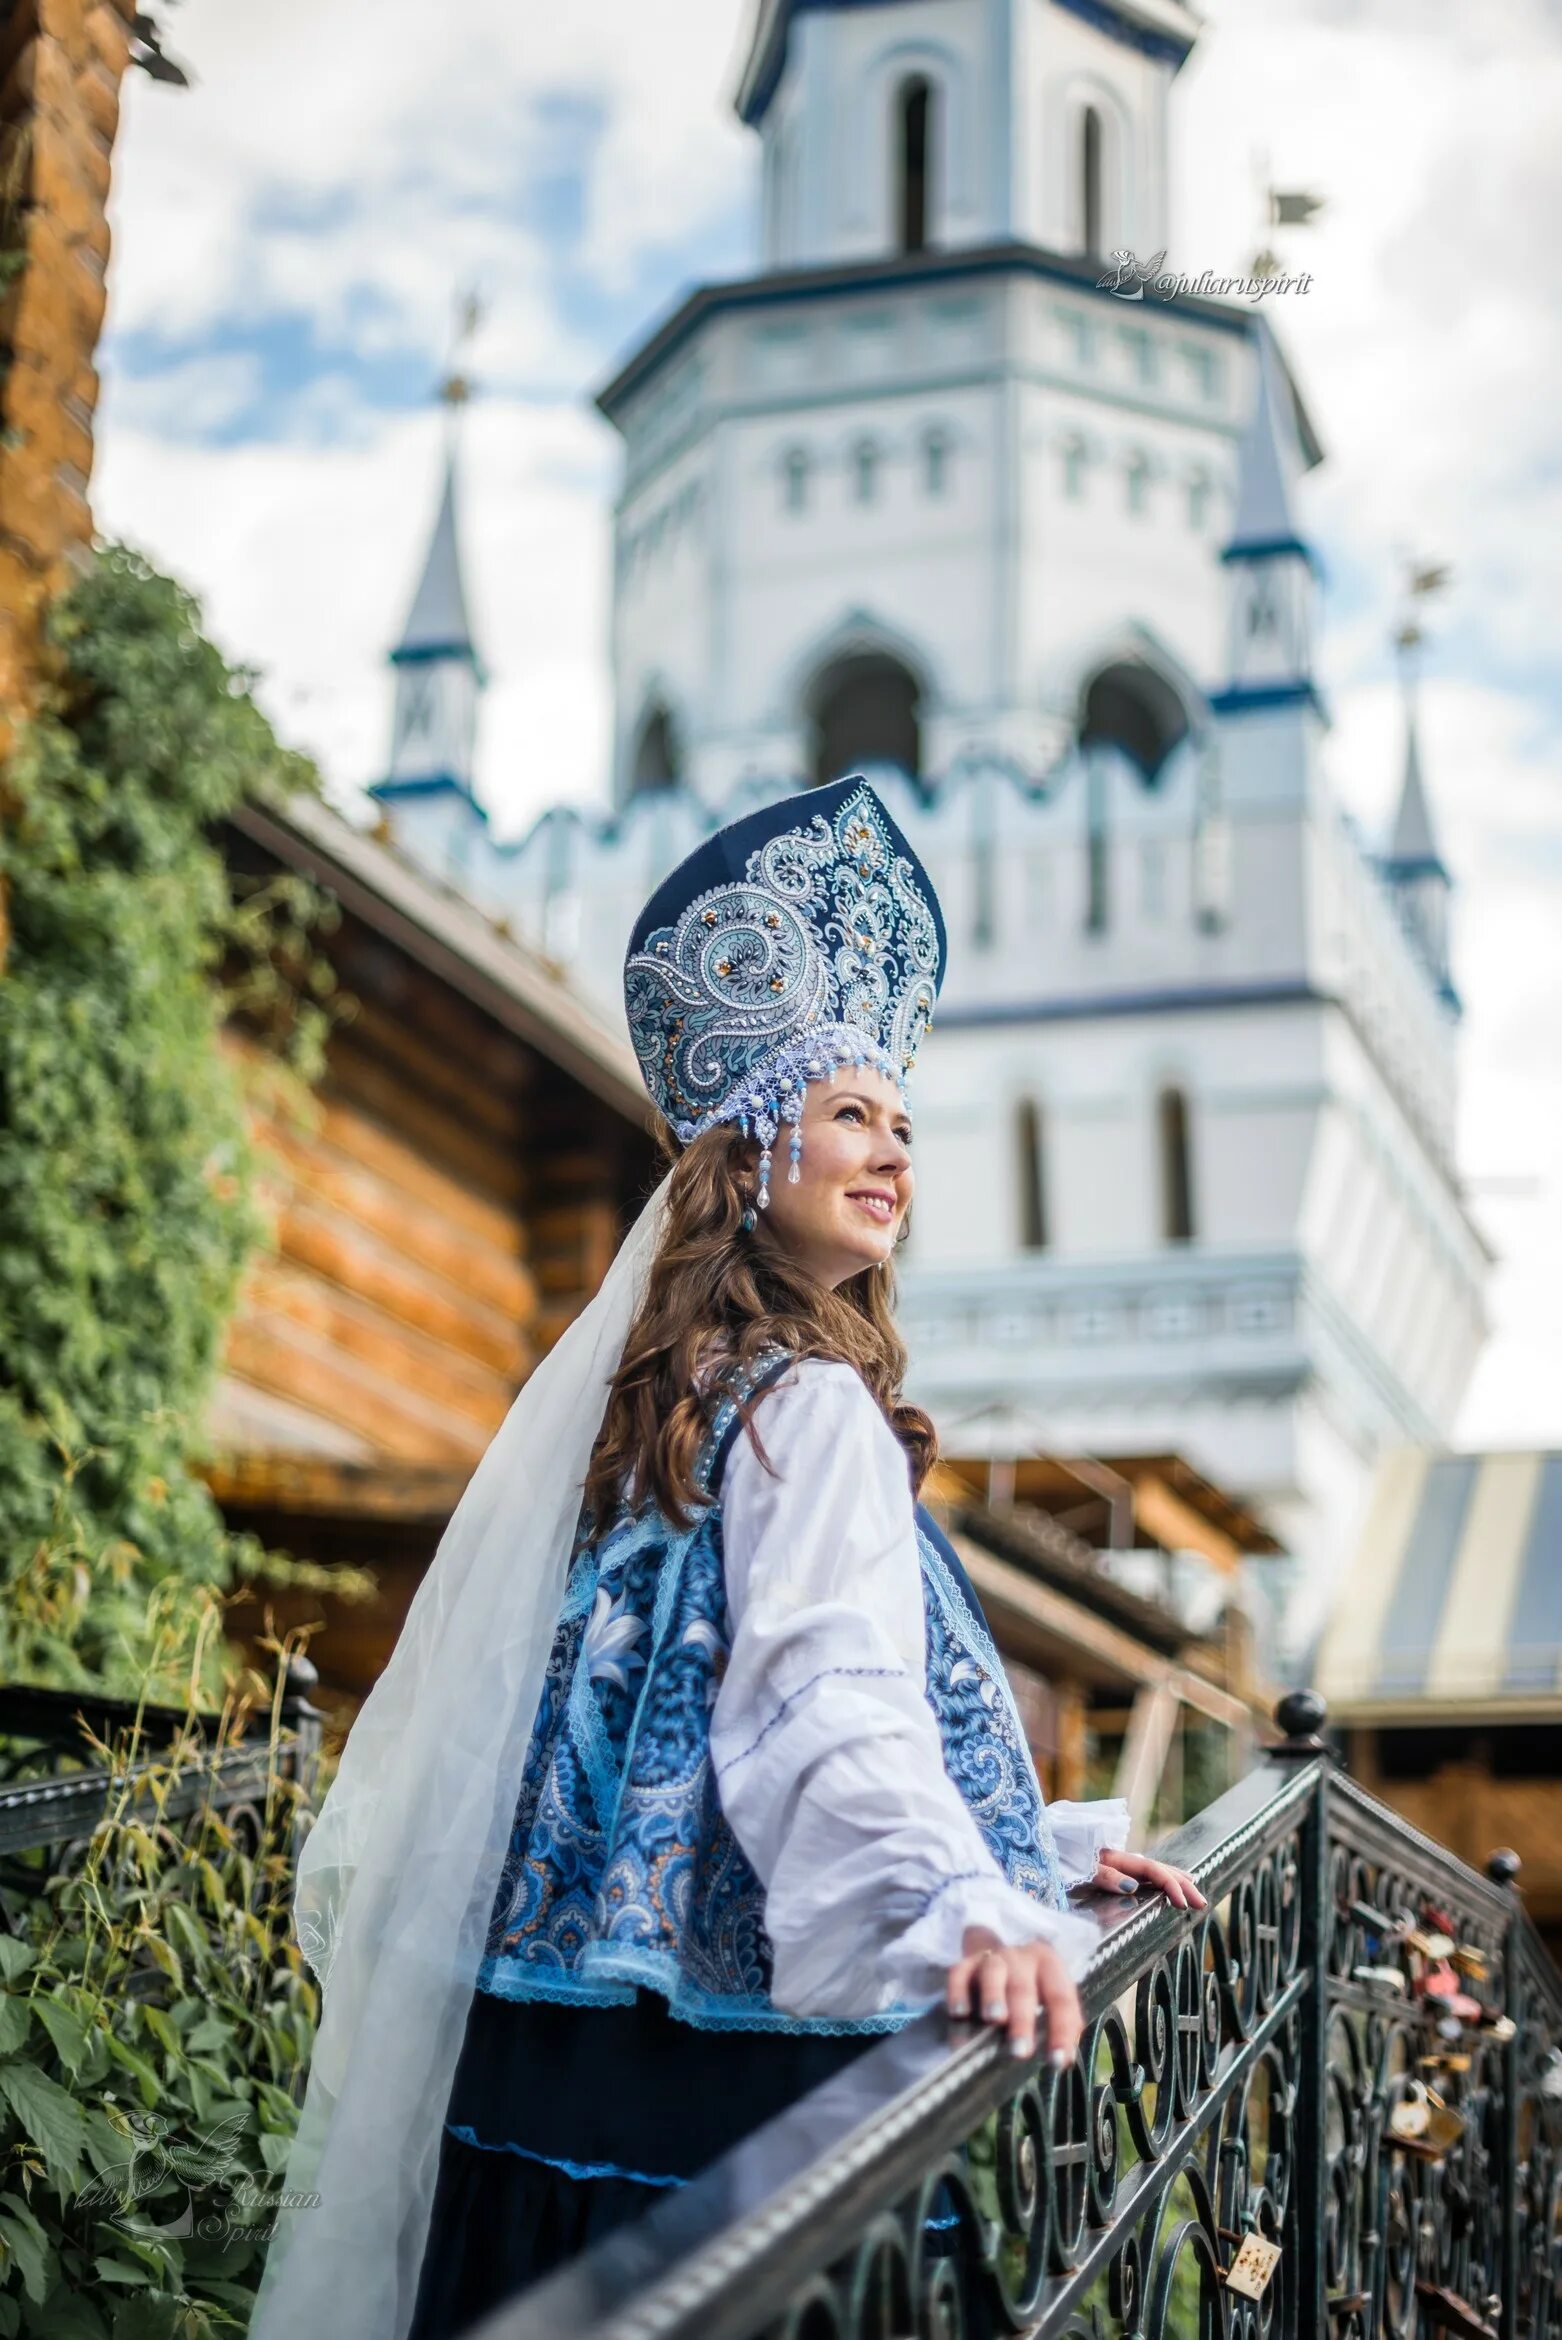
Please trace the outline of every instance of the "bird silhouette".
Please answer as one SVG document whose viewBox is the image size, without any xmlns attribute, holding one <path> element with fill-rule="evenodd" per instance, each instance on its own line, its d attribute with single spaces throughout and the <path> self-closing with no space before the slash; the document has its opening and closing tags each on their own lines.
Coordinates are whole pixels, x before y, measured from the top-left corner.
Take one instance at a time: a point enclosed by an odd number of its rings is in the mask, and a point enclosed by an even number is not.
<svg viewBox="0 0 1562 2340">
<path fill-rule="evenodd" d="M 127 2158 L 99 2173 L 76 2197 L 81 2207 L 126 2209 L 172 2184 L 185 2192 L 185 2205 L 174 2222 L 150 2230 L 174 2237 L 192 2232 L 194 2191 L 227 2182 L 237 2165 L 240 2143 L 251 2122 L 248 2109 L 229 2114 L 192 2145 L 170 2136 L 174 2124 L 167 2114 L 126 2114 L 131 2150 Z"/>
</svg>

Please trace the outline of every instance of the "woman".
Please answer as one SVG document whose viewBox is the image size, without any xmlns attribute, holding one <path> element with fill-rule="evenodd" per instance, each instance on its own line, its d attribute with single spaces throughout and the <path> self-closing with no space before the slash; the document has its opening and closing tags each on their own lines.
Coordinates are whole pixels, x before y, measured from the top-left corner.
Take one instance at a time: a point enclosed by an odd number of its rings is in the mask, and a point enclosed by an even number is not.
<svg viewBox="0 0 1562 2340">
<path fill-rule="evenodd" d="M 369 2157 L 390 2173 L 402 2213 L 373 2331 L 428 2340 L 453 2332 L 700 2169 L 755 2126 L 935 1999 L 1004 2027 L 1014 2053 L 1067 2063 L 1080 2038 L 1076 1988 L 1095 1928 L 1068 1908 L 1070 1886 L 1161 1887 L 1183 1906 L 1202 1900 L 1183 1873 L 1120 1851 L 1121 1804 L 1045 1808 L 1000 1666 L 959 1561 L 914 1497 L 935 1455 L 931 1421 L 899 1396 L 905 1357 L 890 1315 L 887 1271 L 913 1195 L 911 1126 L 903 1091 L 944 970 L 944 929 L 927 875 L 871 788 L 853 780 L 764 808 L 716 834 L 654 893 L 632 935 L 625 973 L 628 1021 L 649 1088 L 681 1150 L 596 1310 L 606 1386 L 554 1355 L 541 1369 L 584 1416 L 588 1465 L 571 1473 L 572 1448 L 532 1441 L 525 1485 L 488 1457 L 447 1538 L 405 1633 L 418 1693 L 366 1704 L 343 1759 L 365 1758 L 305 1849 L 300 1929 L 326 1981 L 317 2158 L 336 2257 L 371 2252 Z M 387 1725 L 413 1725 L 433 1686 L 441 1724 L 482 1754 L 440 1765 L 459 1801 L 474 1764 L 502 1825 L 466 1829 L 451 1960 L 428 1954 L 448 1892 L 424 1880 L 437 1916 L 387 1882 L 396 1853 L 429 1864 L 431 1796 L 416 1840 L 364 1793 L 364 1761 L 400 1760 L 398 1814 L 410 1807 L 412 1770 Z M 488 1635 L 526 1640 L 531 1694 L 490 1730 L 502 1674 L 468 1633 L 460 1662 L 436 1660 L 447 1629 L 477 1608 L 480 1558 L 540 1495 L 550 1523 L 573 1487 L 572 1532 L 542 1529 L 544 1599 L 522 1633 L 513 1620 L 540 1571 L 489 1567 Z M 319 2258 L 324 2225 L 268 2276 L 255 2332 L 283 2298 L 316 2314 L 346 2298 Z M 436 2145 L 412 2097 L 372 2071 L 374 2037 L 418 2068 L 443 2117 Z M 362 1905 L 343 2027 L 327 2041 L 343 1951 Z M 787 1176 L 771 1183 L 773 1148 L 786 1130 Z M 329 1875 L 325 1927 L 310 1877 Z"/>
</svg>

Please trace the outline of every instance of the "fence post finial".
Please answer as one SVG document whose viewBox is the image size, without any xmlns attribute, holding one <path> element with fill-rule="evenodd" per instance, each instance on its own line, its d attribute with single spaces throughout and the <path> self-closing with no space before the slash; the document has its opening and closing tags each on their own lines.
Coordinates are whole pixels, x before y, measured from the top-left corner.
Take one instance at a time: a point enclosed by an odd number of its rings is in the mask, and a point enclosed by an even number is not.
<svg viewBox="0 0 1562 2340">
<path fill-rule="evenodd" d="M 1300 1689 L 1288 1693 L 1277 1703 L 1275 1720 L 1284 1737 L 1280 1743 L 1266 1750 L 1271 1759 L 1307 1759 L 1329 1752 L 1322 1733 L 1327 1717 L 1327 1704 L 1317 1691 Z"/>
</svg>

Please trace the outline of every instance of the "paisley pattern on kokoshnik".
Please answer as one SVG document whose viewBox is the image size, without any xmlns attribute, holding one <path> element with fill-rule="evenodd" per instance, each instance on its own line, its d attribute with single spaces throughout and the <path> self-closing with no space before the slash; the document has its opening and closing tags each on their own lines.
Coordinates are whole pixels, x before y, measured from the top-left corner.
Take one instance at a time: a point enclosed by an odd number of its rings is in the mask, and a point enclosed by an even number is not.
<svg viewBox="0 0 1562 2340">
<path fill-rule="evenodd" d="M 504 1999 L 626 2004 L 641 1985 L 660 1992 L 674 2014 L 699 2026 L 818 2032 L 888 2031 L 908 2020 L 911 2008 L 845 2021 L 790 2017 L 772 2005 L 763 1888 L 723 1816 L 710 1757 L 708 1719 L 723 1675 L 729 1640 L 719 1499 L 685 1531 L 674 1531 L 653 1507 L 636 1518 L 623 1511 L 575 1560 L 552 1651 L 476 1987 Z M 1030 1754 L 990 1638 L 929 1538 L 919 1531 L 927 1628 L 928 1693 L 941 1731 L 946 1766 L 1008 1882 L 1051 1908 L 1068 1904 Z M 705 1438 L 698 1471 L 704 1487 L 740 1401 L 786 1365 L 779 1351 L 760 1362 L 724 1400 Z"/>
<path fill-rule="evenodd" d="M 767 808 L 723 829 L 666 879 L 637 920 L 625 966 L 626 1015 L 646 1083 L 659 1107 L 685 1142 L 718 1121 L 740 1120 L 768 1144 L 799 1111 L 806 1084 L 845 1064 L 868 1064 L 903 1085 L 931 1019 L 946 953 L 941 914 L 927 873 L 873 789 L 854 779 Z"/>
</svg>

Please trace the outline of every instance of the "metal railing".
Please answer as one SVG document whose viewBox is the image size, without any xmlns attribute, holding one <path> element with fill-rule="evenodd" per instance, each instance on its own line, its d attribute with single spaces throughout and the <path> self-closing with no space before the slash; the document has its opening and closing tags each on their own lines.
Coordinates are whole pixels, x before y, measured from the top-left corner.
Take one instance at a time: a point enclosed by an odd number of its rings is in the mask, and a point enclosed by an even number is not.
<svg viewBox="0 0 1562 2340">
<path fill-rule="evenodd" d="M 1297 1692 L 1278 1709 L 1284 1743 L 1162 1849 L 1194 1873 L 1210 1902 L 1197 1916 L 1158 1902 L 1103 1915 L 1101 1945 L 1082 1986 L 1087 2033 L 1070 2070 L 1017 2069 L 993 2034 L 932 2014 L 879 2045 L 685 2188 L 478 2327 L 482 2340 L 944 2340 L 1033 2332 L 1076 2340 L 1404 2340 L 1442 2330 L 1468 2340 L 1539 2340 L 1562 2329 L 1562 1980 L 1513 1892 L 1514 1855 L 1479 1876 L 1343 1777 L 1322 1741 L 1323 1702 Z"/>
<path fill-rule="evenodd" d="M 203 1813 L 219 1813 L 234 1843 L 253 1856 L 277 1842 L 291 1857 L 307 1824 L 320 1762 L 320 1718 L 309 1698 L 318 1676 L 310 1660 L 295 1652 L 283 1674 L 279 1732 L 273 1744 L 269 1711 L 251 1715 L 242 1731 L 219 1735 L 217 1720 L 174 1708 L 77 1692 L 0 1684 L 0 1925 L 10 1925 L 16 1912 L 56 1874 L 74 1869 L 87 1855 L 97 1828 L 112 1811 L 134 1810 L 144 1788 L 161 1822 L 177 1830 Z M 114 1764 L 106 1764 L 93 1741 L 124 1751 Z M 278 1782 L 290 1783 L 285 1812 L 277 1809 Z"/>
</svg>

